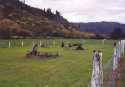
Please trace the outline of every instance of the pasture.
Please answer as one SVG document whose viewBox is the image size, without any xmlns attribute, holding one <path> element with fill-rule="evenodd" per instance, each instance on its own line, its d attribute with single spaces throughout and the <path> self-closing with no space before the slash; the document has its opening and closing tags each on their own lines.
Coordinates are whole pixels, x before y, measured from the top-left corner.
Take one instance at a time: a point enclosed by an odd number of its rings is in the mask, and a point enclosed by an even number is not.
<svg viewBox="0 0 125 87">
<path fill-rule="evenodd" d="M 39 48 L 39 51 L 44 52 L 59 52 L 60 56 L 54 59 L 29 59 L 25 56 L 28 51 L 32 49 L 33 42 L 34 43 L 39 42 L 40 39 L 24 39 L 20 40 L 12 40 L 9 42 L 12 42 L 10 49 L 8 44 L 9 40 L 0 40 L 0 87 L 87 87 L 90 82 L 91 78 L 92 64 L 92 53 L 94 49 L 100 49 L 103 53 L 103 65 L 105 66 L 112 57 L 113 51 L 113 45 L 114 41 L 110 40 L 106 40 L 104 45 L 101 40 L 92 40 L 86 39 L 88 40 L 77 39 L 52 39 L 44 40 L 46 39 L 41 39 L 42 42 L 49 42 L 52 44 L 50 48 Z M 61 42 L 62 40 L 66 43 L 82 43 L 82 46 L 86 49 L 83 51 L 78 50 L 74 50 L 67 48 L 61 48 Z M 24 45 L 22 48 L 20 44 L 22 40 Z"/>
</svg>

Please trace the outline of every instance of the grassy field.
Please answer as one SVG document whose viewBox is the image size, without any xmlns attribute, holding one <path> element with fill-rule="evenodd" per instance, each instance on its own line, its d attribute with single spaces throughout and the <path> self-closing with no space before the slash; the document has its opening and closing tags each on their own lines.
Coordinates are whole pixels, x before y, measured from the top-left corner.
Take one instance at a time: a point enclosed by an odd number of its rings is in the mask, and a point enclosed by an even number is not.
<svg viewBox="0 0 125 87">
<path fill-rule="evenodd" d="M 51 52 L 56 51 L 54 52 L 59 51 L 60 55 L 59 57 L 55 59 L 51 59 L 47 60 L 47 59 L 42 60 L 38 59 L 27 59 L 25 56 L 25 55 L 29 49 L 30 51 L 32 46 L 32 41 L 36 42 L 39 40 L 23 40 L 24 42 L 24 46 L 22 49 L 19 44 L 20 40 L 11 41 L 14 42 L 12 47 L 10 48 L 8 48 L 8 40 L 1 40 L 0 43 L 0 87 L 87 87 L 89 83 L 91 78 L 92 64 L 92 51 L 95 49 L 101 49 L 103 52 L 103 64 L 106 64 L 111 57 L 112 59 L 113 47 L 113 41 L 106 41 L 105 44 L 102 44 L 102 40 L 85 40 L 85 44 L 83 40 L 73 39 L 68 39 L 63 41 L 67 42 L 76 43 L 82 42 L 83 44 L 83 47 L 87 50 L 83 51 L 71 50 L 72 49 L 63 48 L 59 47 L 60 45 L 61 40 L 56 39 L 53 48 L 42 48 L 38 49 L 42 52 L 43 51 Z M 51 39 L 50 42 L 52 41 Z"/>
<path fill-rule="evenodd" d="M 125 54 L 122 59 L 122 62 L 120 67 L 121 67 L 120 71 L 121 73 L 121 77 L 120 82 L 121 80 L 120 85 L 120 87 L 125 87 Z"/>
</svg>

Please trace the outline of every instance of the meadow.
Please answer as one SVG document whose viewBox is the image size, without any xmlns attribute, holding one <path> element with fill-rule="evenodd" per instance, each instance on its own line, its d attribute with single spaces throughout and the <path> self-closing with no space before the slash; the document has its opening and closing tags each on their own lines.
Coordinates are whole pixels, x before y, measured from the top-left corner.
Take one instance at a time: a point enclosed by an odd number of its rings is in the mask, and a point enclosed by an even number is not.
<svg viewBox="0 0 125 87">
<path fill-rule="evenodd" d="M 45 40 L 47 39 L 41 39 L 42 43 L 47 41 L 53 43 L 53 45 L 49 48 L 39 48 L 40 53 L 41 52 L 59 52 L 60 56 L 54 59 L 29 59 L 25 57 L 26 53 L 32 49 L 33 42 L 34 43 L 39 42 L 40 39 L 24 39 L 20 40 L 16 39 L 18 40 L 0 40 L 0 87 L 87 87 L 90 82 L 91 78 L 92 64 L 92 53 L 94 49 L 100 49 L 103 53 L 103 65 L 105 66 L 112 57 L 113 51 L 113 45 L 114 41 L 112 40 L 106 40 L 104 44 L 103 45 L 102 40 L 93 40 L 85 39 L 87 40 L 80 39 L 51 39 Z M 62 40 L 66 43 L 82 43 L 82 46 L 86 49 L 83 51 L 74 50 L 67 48 L 61 48 L 61 42 Z M 8 41 L 12 42 L 10 49 L 8 46 Z M 20 44 L 22 40 L 24 42 L 24 46 L 22 48 Z"/>
</svg>

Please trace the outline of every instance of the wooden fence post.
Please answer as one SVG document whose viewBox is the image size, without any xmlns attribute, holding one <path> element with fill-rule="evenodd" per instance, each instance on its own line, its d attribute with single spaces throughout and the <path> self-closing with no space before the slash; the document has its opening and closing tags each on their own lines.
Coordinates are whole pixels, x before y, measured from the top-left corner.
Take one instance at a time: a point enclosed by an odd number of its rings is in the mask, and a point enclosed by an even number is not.
<svg viewBox="0 0 125 87">
<path fill-rule="evenodd" d="M 94 50 L 93 53 L 93 67 L 92 74 L 91 83 L 91 87 L 102 87 L 103 85 L 103 75 L 102 62 L 102 53 L 103 52 L 99 51 Z"/>
</svg>

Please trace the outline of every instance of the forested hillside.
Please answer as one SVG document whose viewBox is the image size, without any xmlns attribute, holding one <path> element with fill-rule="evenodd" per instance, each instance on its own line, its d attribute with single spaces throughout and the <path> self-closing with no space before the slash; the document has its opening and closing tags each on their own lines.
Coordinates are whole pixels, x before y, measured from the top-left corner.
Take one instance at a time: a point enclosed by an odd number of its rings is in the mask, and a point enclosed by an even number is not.
<svg viewBox="0 0 125 87">
<path fill-rule="evenodd" d="M 52 12 L 50 8 L 46 9 L 40 9 L 29 6 L 24 3 L 19 1 L 20 0 L 0 0 L 0 33 L 0 37 L 4 38 L 8 38 L 12 36 L 34 36 L 32 37 L 41 36 L 53 36 L 70 37 L 80 37 L 91 36 L 95 35 L 91 33 L 86 33 L 80 32 L 78 27 L 76 27 L 71 24 L 64 18 L 61 15 L 59 11 L 53 12 Z"/>
</svg>

